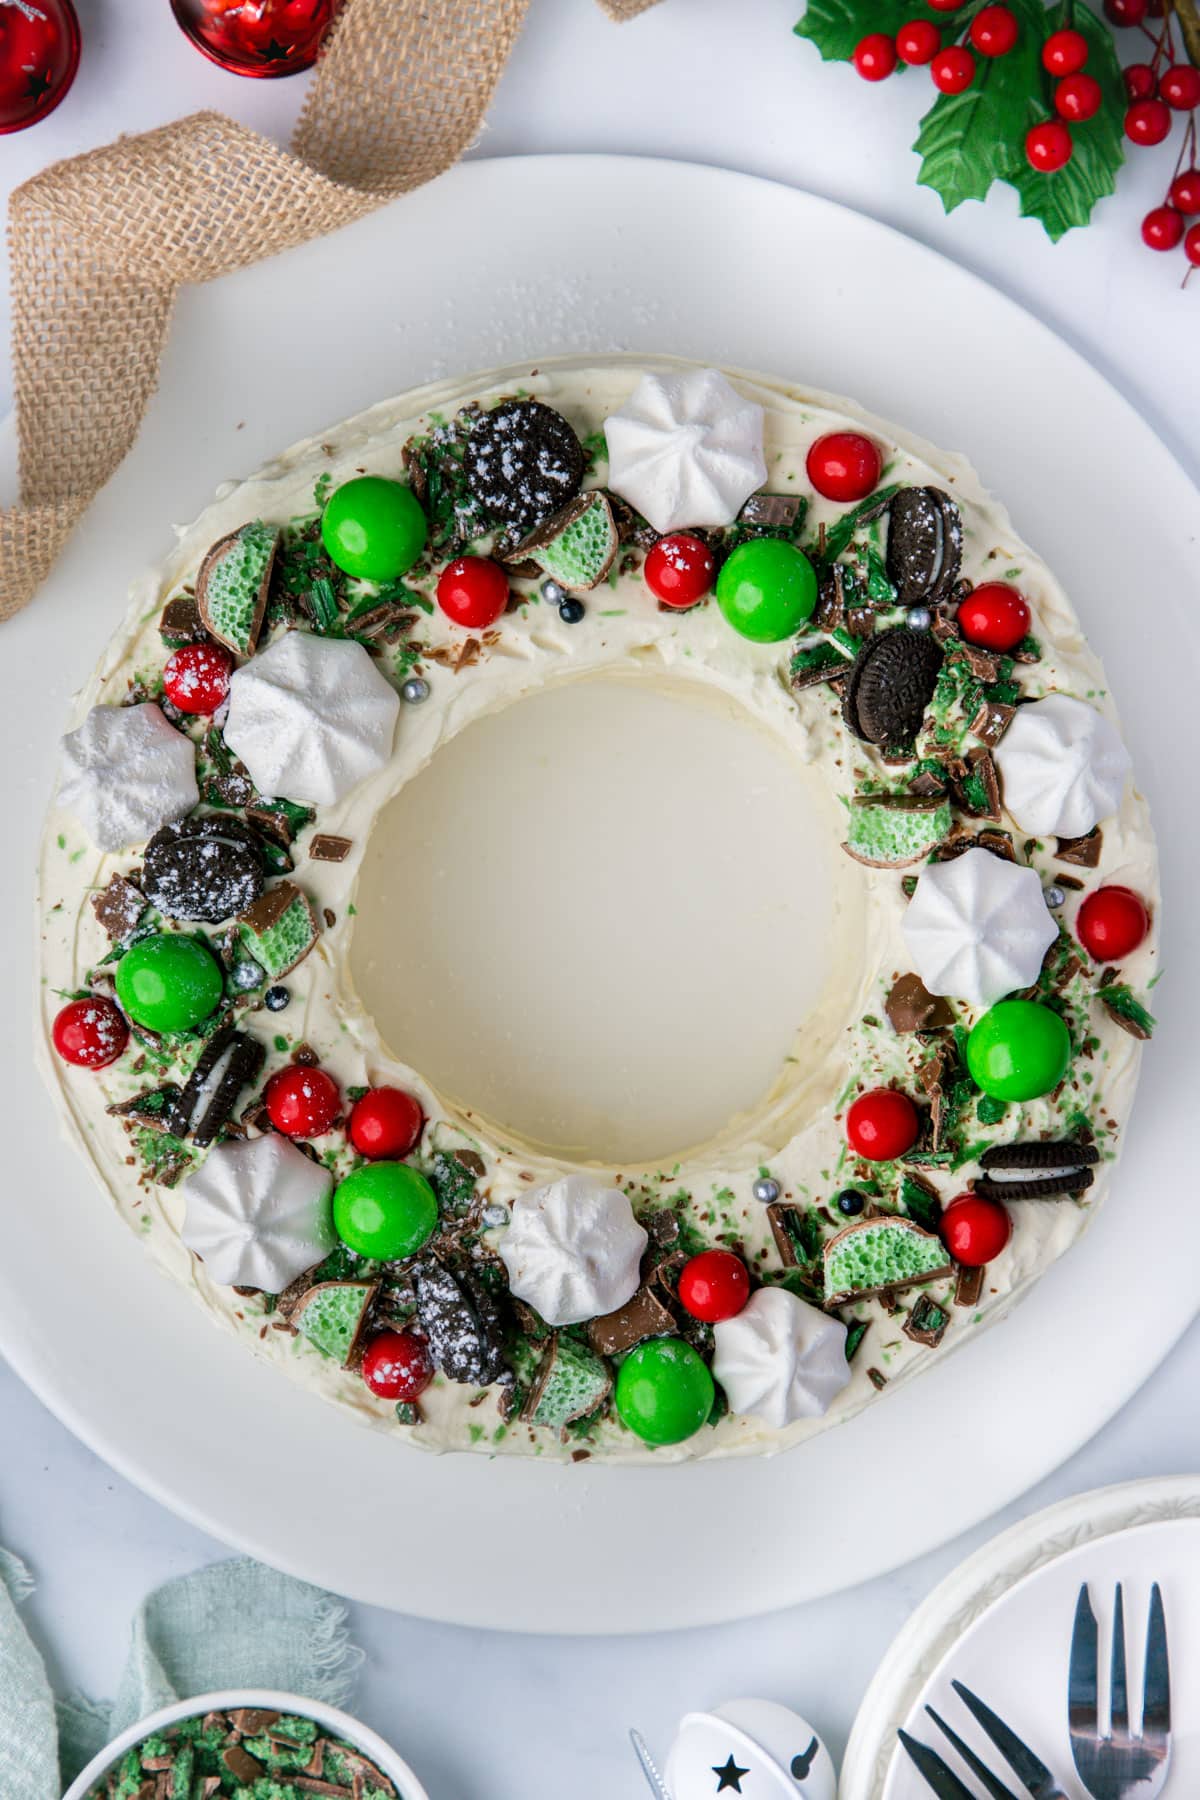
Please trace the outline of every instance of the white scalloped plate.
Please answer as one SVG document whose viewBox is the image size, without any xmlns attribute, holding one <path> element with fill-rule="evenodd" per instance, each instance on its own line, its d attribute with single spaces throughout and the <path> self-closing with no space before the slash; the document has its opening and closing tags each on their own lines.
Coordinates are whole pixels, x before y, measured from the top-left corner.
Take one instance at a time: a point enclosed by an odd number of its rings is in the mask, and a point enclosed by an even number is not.
<svg viewBox="0 0 1200 1800">
<path fill-rule="evenodd" d="M 848 394 L 971 458 L 1072 592 L 1088 632 L 1108 661 L 1141 781 L 1163 821 L 1195 814 L 1187 754 L 1198 656 L 1193 591 L 1200 502 L 1177 464 L 1124 400 L 1045 327 L 963 270 L 867 218 L 780 185 L 701 167 L 638 159 L 549 157 L 471 163 L 350 230 L 183 297 L 143 435 L 32 607 L 5 627 L 6 866 L 0 971 L 14 1002 L 0 1062 L 9 1129 L 0 1231 L 0 1349 L 61 1418 L 126 1476 L 206 1529 L 275 1564 L 365 1601 L 468 1624 L 585 1633 L 680 1627 L 771 1609 L 863 1580 L 963 1531 L 1041 1478 L 1117 1411 L 1168 1350 L 1195 1312 L 1200 1212 L 1188 1187 L 1191 1020 L 1200 1013 L 1200 958 L 1171 943 L 1163 1016 L 1113 1196 L 1091 1232 L 1008 1321 L 816 1444 L 774 1461 L 627 1470 L 424 1457 L 366 1430 L 251 1359 L 157 1273 L 64 1144 L 28 1054 L 28 880 L 67 703 L 120 618 L 129 580 L 168 548 L 166 521 L 194 516 L 222 477 L 245 472 L 290 442 L 377 399 L 437 375 L 568 350 L 658 349 L 780 373 Z M 1195 833 L 1165 830 L 1163 868 L 1167 894 L 1196 892 Z M 1170 1256 L 1129 1254 L 1149 1209 Z M 937 1504 L 914 1471 L 938 1457 Z"/>
</svg>

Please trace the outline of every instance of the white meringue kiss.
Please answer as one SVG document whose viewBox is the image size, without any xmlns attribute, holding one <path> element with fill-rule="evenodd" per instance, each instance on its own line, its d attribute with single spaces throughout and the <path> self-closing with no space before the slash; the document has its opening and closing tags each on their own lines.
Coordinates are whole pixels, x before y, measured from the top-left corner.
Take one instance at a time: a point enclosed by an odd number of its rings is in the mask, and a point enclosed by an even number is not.
<svg viewBox="0 0 1200 1800">
<path fill-rule="evenodd" d="M 954 860 L 925 866 L 903 920 L 902 930 L 917 974 L 930 994 L 956 997 L 975 1007 L 988 1007 L 1006 995 L 1031 985 L 1038 977 L 1046 951 L 1058 932 L 1047 908 L 1041 881 L 1034 869 L 1011 863 L 982 848 L 973 848 Z"/>
<path fill-rule="evenodd" d="M 1019 708 L 992 755 L 1001 778 L 1003 806 L 1022 830 L 1038 835 L 1081 836 L 1118 810 L 1132 761 L 1116 728 L 1089 703 L 1065 694 L 1053 693 Z"/>
<path fill-rule="evenodd" d="M 608 487 L 635 507 L 660 534 L 686 527 L 717 527 L 731 524 L 748 498 L 765 482 L 767 474 L 763 451 L 763 408 L 743 398 L 722 374 L 709 368 L 668 376 L 646 373 L 628 401 L 604 422 L 609 456 Z"/>
<path fill-rule="evenodd" d="M 740 1313 L 713 1326 L 714 1343 L 713 1374 L 725 1392 L 733 1413 L 754 1416 L 777 1430 L 799 1419 L 821 1417 L 851 1378 L 845 1355 L 846 1326 L 781 1287 L 763 1287 L 756 1292 Z"/>
<path fill-rule="evenodd" d="M 569 1325 L 605 1315 L 631 1299 L 640 1282 L 640 1262 L 648 1241 L 646 1231 L 636 1222 L 627 1194 L 591 1176 L 577 1172 L 518 1197 L 513 1205 L 510 1224 L 497 1249 L 509 1273 L 511 1293 L 528 1303 L 551 1326 Z"/>
<path fill-rule="evenodd" d="M 61 740 L 62 772 L 58 801 L 78 818 L 97 848 L 111 853 L 143 842 L 163 826 L 185 816 L 198 802 L 194 746 L 186 736 L 171 726 L 156 703 L 144 703 L 128 707 L 95 705 L 81 725 Z"/>
<path fill-rule="evenodd" d="M 186 1210 L 181 1235 L 186 1246 L 202 1259 L 211 1278 L 225 1285 L 251 1286 L 275 1294 L 328 1255 L 335 1242 L 331 1209 L 332 1175 L 280 1135 L 271 1132 L 255 1139 L 230 1141 L 217 1146 L 182 1186 Z"/>
</svg>

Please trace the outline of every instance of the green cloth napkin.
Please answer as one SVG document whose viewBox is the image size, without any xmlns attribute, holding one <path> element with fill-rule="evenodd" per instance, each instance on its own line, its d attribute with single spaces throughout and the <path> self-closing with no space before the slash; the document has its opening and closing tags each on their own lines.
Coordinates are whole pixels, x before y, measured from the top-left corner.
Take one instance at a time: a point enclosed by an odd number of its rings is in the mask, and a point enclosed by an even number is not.
<svg viewBox="0 0 1200 1800">
<path fill-rule="evenodd" d="M 348 1639 L 345 1608 L 331 1595 L 247 1559 L 224 1562 L 167 1583 L 149 1595 L 134 1616 L 129 1656 L 114 1703 L 99 1704 L 76 1695 L 56 1702 L 43 1661 L 17 1611 L 33 1590 L 32 1576 L 19 1559 L 0 1548 L 0 1795 L 5 1800 L 56 1800 L 85 1763 L 113 1737 L 146 1714 L 179 1699 L 225 1688 L 275 1688 L 341 1707 L 348 1701 L 363 1655 Z"/>
</svg>

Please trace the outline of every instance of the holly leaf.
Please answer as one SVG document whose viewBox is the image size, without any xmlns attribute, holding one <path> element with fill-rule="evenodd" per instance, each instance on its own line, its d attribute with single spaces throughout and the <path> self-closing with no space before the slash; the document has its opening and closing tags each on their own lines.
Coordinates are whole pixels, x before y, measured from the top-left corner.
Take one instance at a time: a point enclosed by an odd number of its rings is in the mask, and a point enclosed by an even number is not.
<svg viewBox="0 0 1200 1800">
<path fill-rule="evenodd" d="M 795 34 L 812 42 L 825 60 L 849 61 L 858 42 L 869 33 L 882 31 L 894 36 L 902 25 L 915 18 L 927 19 L 940 26 L 947 25 L 947 16 L 924 4 L 924 0 L 808 0 L 805 13 L 794 28 Z"/>
<path fill-rule="evenodd" d="M 1038 218 L 1054 243 L 1069 230 L 1087 223 L 1097 201 L 1115 192 L 1117 174 L 1124 161 L 1123 115 L 1127 104 L 1121 70 L 1110 31 L 1087 7 L 1065 0 L 1047 15 L 1046 33 L 1071 23 L 1086 36 L 1089 46 L 1087 69 L 1100 83 L 1103 95 L 1101 107 L 1091 120 L 1071 127 L 1074 147 L 1070 161 L 1060 170 L 1047 174 L 1032 169 L 1018 144 L 1012 166 L 1004 177 L 1019 193 L 1021 216 Z M 1051 114 L 1049 94 L 1042 103 L 1033 95 L 1024 129 Z"/>
<path fill-rule="evenodd" d="M 1029 96 L 1042 90 L 1040 53 L 1045 31 L 1043 7 L 1035 0 L 1008 0 L 1021 28 L 1015 47 L 1002 57 L 980 58 L 973 84 L 958 95 L 940 95 L 924 118 L 914 148 L 923 159 L 917 181 L 939 192 L 947 213 L 968 199 L 984 199 L 994 181 L 1011 175 L 1029 123 Z"/>
</svg>

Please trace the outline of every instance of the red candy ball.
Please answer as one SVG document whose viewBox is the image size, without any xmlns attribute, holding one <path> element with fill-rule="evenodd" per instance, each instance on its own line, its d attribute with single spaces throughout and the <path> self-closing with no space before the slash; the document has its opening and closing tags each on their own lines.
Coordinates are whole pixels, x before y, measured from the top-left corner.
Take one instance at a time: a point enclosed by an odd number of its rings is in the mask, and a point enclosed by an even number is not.
<svg viewBox="0 0 1200 1800">
<path fill-rule="evenodd" d="M 1178 246 L 1184 235 L 1184 224 L 1182 216 L 1173 206 L 1165 205 L 1152 209 L 1145 217 L 1140 228 L 1144 243 L 1150 248 L 1159 251 L 1170 251 Z"/>
<path fill-rule="evenodd" d="M 933 58 L 930 67 L 931 79 L 940 92 L 949 95 L 956 95 L 966 90 L 974 79 L 976 68 L 975 59 L 971 51 L 963 46 L 953 45 L 941 51 Z"/>
<path fill-rule="evenodd" d="M 1171 66 L 1163 73 L 1158 84 L 1159 95 L 1172 109 L 1190 112 L 1200 104 L 1200 68 L 1188 63 Z"/>
<path fill-rule="evenodd" d="M 355 1102 L 349 1116 L 348 1131 L 351 1142 L 358 1153 L 373 1159 L 399 1160 L 411 1152 L 420 1139 L 425 1119 L 420 1104 L 408 1093 L 392 1087 L 383 1087 L 370 1090 Z"/>
<path fill-rule="evenodd" d="M 859 501 L 871 493 L 879 483 L 881 460 L 878 448 L 870 438 L 855 432 L 834 432 L 821 437 L 810 447 L 806 463 L 808 478 L 815 490 L 823 497 L 843 503 Z"/>
<path fill-rule="evenodd" d="M 1133 143 L 1142 147 L 1152 147 L 1162 142 L 1169 134 L 1171 122 L 1170 110 L 1163 100 L 1154 98 L 1135 101 L 1127 110 L 1124 122 L 1125 135 Z"/>
<path fill-rule="evenodd" d="M 678 1297 L 685 1310 L 694 1318 L 711 1323 L 731 1318 L 741 1311 L 749 1298 L 750 1288 L 748 1273 L 742 1260 L 730 1251 L 715 1249 L 700 1254 L 690 1259 L 681 1271 L 678 1282 Z"/>
<path fill-rule="evenodd" d="M 1073 123 L 1082 123 L 1092 118 L 1098 111 L 1102 103 L 1102 90 L 1099 82 L 1092 76 L 1085 73 L 1077 73 L 1063 79 L 1058 83 L 1055 93 L 1055 107 L 1060 117 Z"/>
<path fill-rule="evenodd" d="M 873 82 L 882 81 L 894 71 L 897 61 L 896 47 L 893 39 L 886 33 L 874 32 L 863 37 L 856 46 L 853 53 L 853 65 L 863 79 Z"/>
<path fill-rule="evenodd" d="M 1088 42 L 1080 31 L 1067 28 L 1055 31 L 1047 38 L 1042 51 L 1042 63 L 1047 72 L 1056 77 L 1065 77 L 1076 73 L 1084 68 L 1088 58 Z"/>
<path fill-rule="evenodd" d="M 366 1348 L 361 1365 L 363 1380 L 370 1391 L 379 1398 L 396 1401 L 414 1401 L 432 1381 L 434 1371 L 426 1342 L 411 1332 L 385 1331 L 376 1336 Z"/>
<path fill-rule="evenodd" d="M 1034 169 L 1044 173 L 1053 173 L 1066 165 L 1072 154 L 1073 144 L 1069 130 L 1061 120 L 1055 119 L 1045 121 L 1032 127 L 1026 135 L 1025 148 L 1027 159 Z"/>
<path fill-rule="evenodd" d="M 964 598 L 958 609 L 957 622 L 966 640 L 978 646 L 1001 653 L 1007 653 L 1017 646 L 1029 631 L 1031 619 L 1029 606 L 1017 590 L 1000 582 L 983 583 Z"/>
<path fill-rule="evenodd" d="M 896 36 L 896 48 L 900 59 L 909 65 L 918 66 L 928 64 L 941 46 L 941 33 L 930 20 L 915 19 L 901 26 Z"/>
<path fill-rule="evenodd" d="M 67 1003 L 56 1016 L 52 1028 L 52 1039 L 56 1052 L 66 1062 L 83 1068 L 98 1069 L 109 1065 L 120 1056 L 128 1040 L 128 1026 L 124 1017 L 114 1002 L 104 997 L 89 996 Z"/>
<path fill-rule="evenodd" d="M 207 715 L 216 711 L 227 697 L 233 668 L 233 658 L 227 650 L 214 643 L 201 642 L 184 646 L 174 652 L 165 665 L 163 679 L 165 694 L 178 711 L 187 714 Z"/>
<path fill-rule="evenodd" d="M 264 1099 L 271 1122 L 276 1130 L 288 1137 L 308 1137 L 321 1135 L 331 1127 L 340 1109 L 341 1099 L 338 1085 L 329 1074 L 319 1068 L 292 1065 L 276 1072 L 268 1081 L 264 1090 Z"/>
<path fill-rule="evenodd" d="M 487 629 L 505 612 L 509 595 L 508 577 L 497 563 L 487 558 L 465 555 L 449 563 L 439 576 L 436 592 L 439 608 L 457 625 L 476 630 Z"/>
<path fill-rule="evenodd" d="M 846 1119 L 846 1134 L 851 1147 L 858 1155 L 872 1161 L 889 1161 L 904 1154 L 914 1146 L 920 1134 L 920 1120 L 916 1107 L 906 1095 L 893 1089 L 881 1088 L 861 1094 L 849 1108 Z"/>
<path fill-rule="evenodd" d="M 1144 62 L 1127 65 L 1123 72 L 1123 76 L 1126 92 L 1130 100 L 1140 100 L 1152 97 L 1156 93 L 1157 81 L 1152 66 Z"/>
<path fill-rule="evenodd" d="M 1015 45 L 1019 35 L 1017 19 L 1008 6 L 997 4 L 986 6 L 977 14 L 970 27 L 969 34 L 971 43 L 980 54 L 989 57 L 1005 56 Z"/>
<path fill-rule="evenodd" d="M 685 609 L 694 605 L 711 590 L 716 574 L 715 557 L 707 544 L 693 533 L 676 533 L 659 539 L 648 553 L 644 567 L 645 579 L 653 594 L 662 604 L 675 609 Z"/>
<path fill-rule="evenodd" d="M 997 1201 L 966 1192 L 952 1201 L 945 1210 L 941 1223 L 941 1235 L 948 1251 L 954 1260 L 967 1267 L 979 1267 L 988 1263 L 1001 1253 L 1009 1241 L 1012 1231 L 1011 1219 L 1003 1205 Z"/>
<path fill-rule="evenodd" d="M 1192 215 L 1200 213 L 1200 168 L 1190 168 L 1181 171 L 1173 180 L 1168 196 L 1171 206 L 1184 215 Z"/>
<path fill-rule="evenodd" d="M 1121 961 L 1139 947 L 1150 931 L 1150 915 L 1144 902 L 1136 892 L 1122 885 L 1109 885 L 1095 890 L 1084 899 L 1076 919 L 1076 934 L 1089 955 L 1098 962 L 1112 963 Z"/>
</svg>

